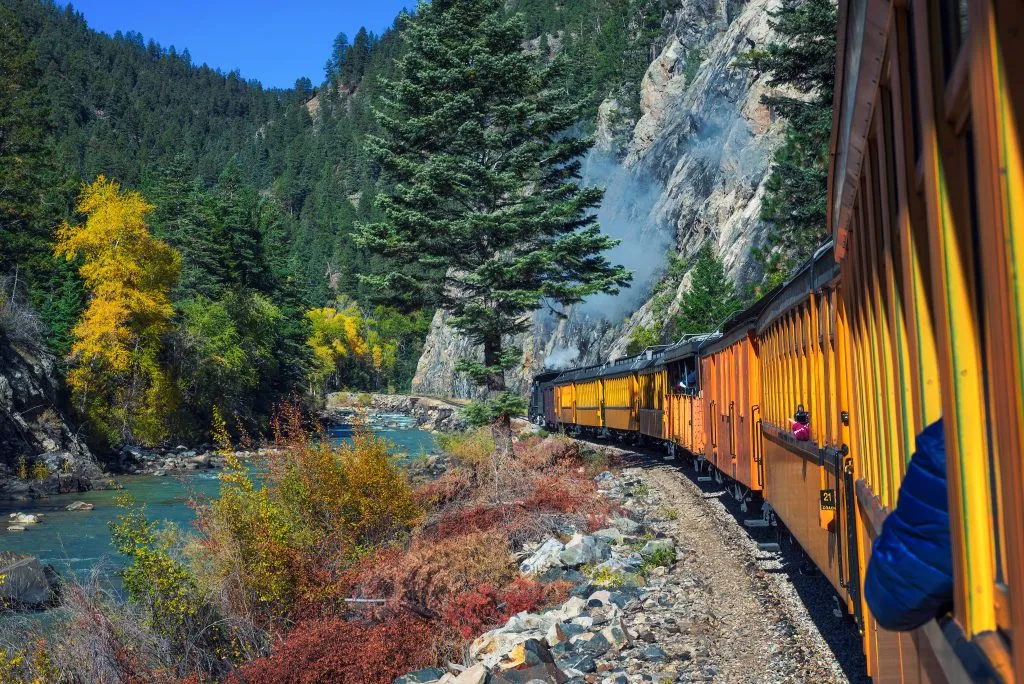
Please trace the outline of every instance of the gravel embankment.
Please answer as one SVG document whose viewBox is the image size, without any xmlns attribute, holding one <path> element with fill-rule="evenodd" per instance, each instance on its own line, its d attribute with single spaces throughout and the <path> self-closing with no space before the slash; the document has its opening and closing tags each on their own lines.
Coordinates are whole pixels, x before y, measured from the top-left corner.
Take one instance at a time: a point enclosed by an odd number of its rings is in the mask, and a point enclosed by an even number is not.
<svg viewBox="0 0 1024 684">
<path fill-rule="evenodd" d="M 632 465 L 617 474 L 606 472 L 595 478 L 599 489 L 619 504 L 624 515 L 611 519 L 608 528 L 590 533 L 570 529 L 527 545 L 521 556 L 520 572 L 547 580 L 561 579 L 574 584 L 569 601 L 539 614 L 523 613 L 472 641 L 466 665 L 450 664 L 448 669 L 429 668 L 396 680 L 403 683 L 490 684 L 541 682 L 628 684 L 643 682 L 816 682 L 867 682 L 859 638 L 852 621 L 836 611 L 833 591 L 792 542 L 779 538 L 778 528 L 759 528 L 752 535 L 740 520 L 760 516 L 756 511 L 744 512 L 715 480 L 699 481 L 692 468 L 680 468 L 681 462 L 589 443 L 590 448 L 609 451 Z M 762 551 L 758 543 L 780 541 L 779 552 Z"/>
</svg>

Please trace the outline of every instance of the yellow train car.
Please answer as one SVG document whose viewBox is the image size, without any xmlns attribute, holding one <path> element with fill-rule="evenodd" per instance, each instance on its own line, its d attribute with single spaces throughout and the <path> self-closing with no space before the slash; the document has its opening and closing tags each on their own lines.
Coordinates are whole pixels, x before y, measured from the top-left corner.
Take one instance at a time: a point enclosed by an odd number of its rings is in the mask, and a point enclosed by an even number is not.
<svg viewBox="0 0 1024 684">
<path fill-rule="evenodd" d="M 604 393 L 604 417 L 605 427 L 611 430 L 626 431 L 632 432 L 638 430 L 638 418 L 636 410 L 636 402 L 637 384 L 635 376 L 631 373 L 621 375 L 602 378 Z"/>
<path fill-rule="evenodd" d="M 604 394 L 604 387 L 602 382 L 598 377 L 587 379 L 579 379 L 574 382 L 574 390 L 576 406 L 575 415 L 575 423 L 581 426 L 599 428 L 604 426 L 603 414 Z"/>
<path fill-rule="evenodd" d="M 1008 0 L 841 0 L 835 112 L 829 180 L 828 219 L 842 271 L 836 326 L 848 343 L 847 380 L 838 384 L 849 418 L 838 434 L 852 458 L 861 573 L 870 559 L 872 543 L 895 504 L 917 433 L 942 416 L 944 422 L 955 584 L 953 614 L 907 635 L 882 631 L 867 612 L 864 627 L 869 673 L 876 681 L 1017 681 L 1024 669 L 1024 498 L 1024 294 L 1024 166 L 1021 135 L 1024 130 L 1024 71 L 1021 67 L 1024 6 Z"/>
<path fill-rule="evenodd" d="M 564 425 L 574 425 L 576 421 L 575 418 L 575 385 L 571 382 L 564 382 L 556 381 L 554 388 L 555 413 L 558 423 Z"/>
<path fill-rule="evenodd" d="M 653 364 L 651 368 L 643 369 L 637 374 L 638 392 L 637 396 L 639 432 L 651 438 L 660 439 L 666 436 L 666 413 L 667 373 L 666 368 Z"/>
<path fill-rule="evenodd" d="M 856 540 L 856 520 L 850 505 L 855 495 L 853 479 L 847 475 L 847 458 L 841 446 L 837 425 L 842 422 L 842 410 L 837 394 L 839 380 L 842 376 L 841 338 L 836 335 L 834 317 L 839 271 L 830 245 L 819 250 L 811 261 L 767 301 L 758 321 L 759 372 L 762 391 L 761 458 L 764 475 L 764 498 L 837 592 L 851 613 L 860 614 L 860 582 Z M 809 440 L 798 440 L 793 433 L 794 418 L 800 409 L 808 415 Z"/>
</svg>

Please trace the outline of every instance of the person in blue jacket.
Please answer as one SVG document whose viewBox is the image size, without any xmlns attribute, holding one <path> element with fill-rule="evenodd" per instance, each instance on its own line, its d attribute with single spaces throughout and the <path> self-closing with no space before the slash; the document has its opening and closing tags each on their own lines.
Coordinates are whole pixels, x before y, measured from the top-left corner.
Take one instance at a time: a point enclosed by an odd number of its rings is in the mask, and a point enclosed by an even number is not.
<svg viewBox="0 0 1024 684">
<path fill-rule="evenodd" d="M 917 436 L 916 449 L 901 485 L 895 510 L 885 519 L 881 533 L 874 542 L 865 580 L 865 598 L 879 626 L 887 630 L 906 631 L 915 629 L 951 610 L 953 598 L 953 574 L 947 490 L 945 444 L 943 426 L 941 418 Z"/>
</svg>

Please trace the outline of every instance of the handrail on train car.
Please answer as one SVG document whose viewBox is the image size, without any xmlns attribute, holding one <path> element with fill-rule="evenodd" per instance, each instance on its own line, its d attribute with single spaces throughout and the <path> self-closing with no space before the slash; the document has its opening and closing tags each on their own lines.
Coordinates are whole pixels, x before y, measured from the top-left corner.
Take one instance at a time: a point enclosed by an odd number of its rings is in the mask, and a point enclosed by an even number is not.
<svg viewBox="0 0 1024 684">
<path fill-rule="evenodd" d="M 757 468 L 757 474 L 756 472 L 758 486 L 763 489 L 764 485 L 763 452 L 763 443 L 761 437 L 761 425 L 762 421 L 759 416 L 756 420 L 752 420 L 752 442 L 751 449 Z M 758 403 L 751 406 L 751 418 L 760 414 L 760 407 Z"/>
<path fill-rule="evenodd" d="M 717 426 L 715 425 L 716 421 L 713 417 L 716 406 L 716 402 L 713 398 L 709 403 L 709 413 L 712 415 L 708 417 L 708 422 L 711 429 L 710 431 L 711 443 L 712 448 L 717 448 Z"/>
<path fill-rule="evenodd" d="M 729 427 L 729 446 L 731 458 L 735 459 L 738 456 L 735 452 L 735 430 L 734 413 L 735 401 L 730 401 L 728 417 Z"/>
</svg>

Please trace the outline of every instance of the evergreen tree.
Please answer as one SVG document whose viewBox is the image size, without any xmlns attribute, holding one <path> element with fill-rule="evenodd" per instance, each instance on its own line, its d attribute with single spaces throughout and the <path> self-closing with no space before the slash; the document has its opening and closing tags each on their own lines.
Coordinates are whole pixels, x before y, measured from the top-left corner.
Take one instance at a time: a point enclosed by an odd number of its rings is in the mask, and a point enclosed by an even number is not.
<svg viewBox="0 0 1024 684">
<path fill-rule="evenodd" d="M 504 372 L 518 364 L 520 352 L 505 345 L 508 336 L 527 330 L 530 314 L 542 305 L 569 305 L 597 292 L 615 292 L 631 278 L 625 269 L 610 264 L 602 253 L 616 243 L 601 233 L 592 210 L 601 203 L 602 190 L 579 187 L 580 158 L 592 143 L 568 131 L 584 114 L 581 104 L 566 102 L 564 92 L 552 88 L 557 72 L 522 51 L 523 27 L 518 17 L 503 18 L 501 0 L 437 0 L 419 5 L 417 16 L 407 24 L 406 52 L 377 114 L 382 133 L 368 141 L 390 187 L 377 198 L 382 220 L 358 226 L 359 241 L 393 260 L 394 269 L 365 279 L 381 291 L 415 296 L 449 311 L 453 327 L 483 349 L 483 362 L 464 360 L 459 367 L 487 389 L 488 399 L 472 412 L 479 421 L 492 423 L 497 458 L 512 456 L 510 415 L 522 411 L 522 400 L 507 391 Z M 409 276 L 406 264 L 442 270 L 443 276 L 425 280 Z"/>
<path fill-rule="evenodd" d="M 761 216 L 770 225 L 767 243 L 762 252 L 769 284 L 781 282 L 796 267 L 810 257 L 829 233 L 826 220 L 828 149 L 831 130 L 836 44 L 837 9 L 833 0 L 784 0 L 781 7 L 771 13 L 774 27 L 780 40 L 745 55 L 745 61 L 755 68 L 769 73 L 769 84 L 774 87 L 791 87 L 806 97 L 766 96 L 762 100 L 789 120 L 789 125 L 783 145 L 776 152 L 762 205 Z"/>
<path fill-rule="evenodd" d="M 741 309 L 743 305 L 742 299 L 737 295 L 733 284 L 725 273 L 723 263 L 716 258 L 710 246 L 705 246 L 701 251 L 692 273 L 691 288 L 681 297 L 679 313 L 674 320 L 674 337 L 678 339 L 686 335 L 709 333 L 715 331 L 732 315 Z"/>
</svg>

